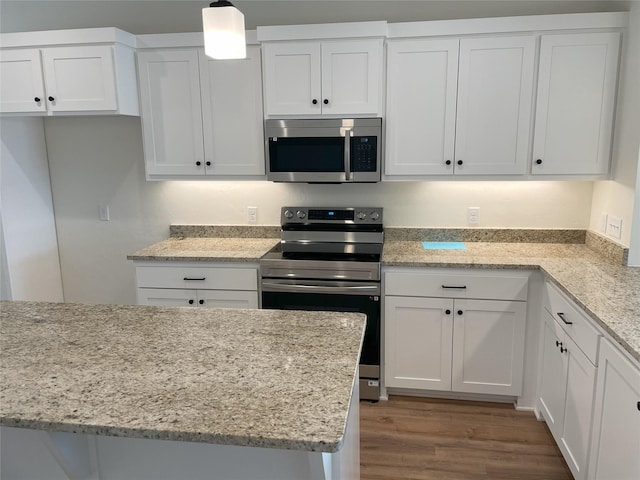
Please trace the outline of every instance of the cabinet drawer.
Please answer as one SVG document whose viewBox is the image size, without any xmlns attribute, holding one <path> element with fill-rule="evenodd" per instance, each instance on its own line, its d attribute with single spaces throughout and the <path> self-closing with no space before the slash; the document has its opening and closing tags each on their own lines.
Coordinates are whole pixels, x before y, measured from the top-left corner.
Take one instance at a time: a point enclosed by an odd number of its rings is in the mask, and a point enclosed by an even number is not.
<svg viewBox="0 0 640 480">
<path fill-rule="evenodd" d="M 257 269 L 251 268 L 198 267 L 160 266 L 141 266 L 136 268 L 137 287 L 163 288 L 237 290 L 257 291 Z"/>
<path fill-rule="evenodd" d="M 385 273 L 385 295 L 435 297 L 466 298 L 509 300 L 527 300 L 528 274 L 507 272 L 493 273 L 466 271 L 447 272 L 403 271 L 390 271 Z"/>
<path fill-rule="evenodd" d="M 585 313 L 581 310 L 570 300 L 554 285 L 547 281 L 545 285 L 544 306 L 552 316 L 562 327 L 567 334 L 585 354 L 594 365 L 597 365 L 598 342 L 600 334 L 597 329 L 593 326 L 591 320 L 587 318 Z"/>
</svg>

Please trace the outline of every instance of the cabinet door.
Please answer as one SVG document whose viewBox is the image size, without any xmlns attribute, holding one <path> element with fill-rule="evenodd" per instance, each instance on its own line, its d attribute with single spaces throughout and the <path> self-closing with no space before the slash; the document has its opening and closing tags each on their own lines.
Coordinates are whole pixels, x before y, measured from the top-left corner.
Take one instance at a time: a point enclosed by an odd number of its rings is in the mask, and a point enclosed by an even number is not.
<svg viewBox="0 0 640 480">
<path fill-rule="evenodd" d="M 447 391 L 451 389 L 452 303 L 450 299 L 386 296 L 385 301 L 385 382 L 388 387 L 411 388 Z"/>
<path fill-rule="evenodd" d="M 198 52 L 195 48 L 188 50 L 170 50 L 138 53 L 141 110 L 146 168 L 147 176 L 160 175 L 202 175 L 204 171 L 204 152 L 198 57 Z"/>
<path fill-rule="evenodd" d="M 455 300 L 454 307 L 452 391 L 519 396 L 522 392 L 525 332 L 526 322 L 526 302 L 518 302 L 478 300 Z"/>
<path fill-rule="evenodd" d="M 40 51 L 36 49 L 20 49 L 16 50 L 0 50 L 0 113 L 31 113 L 46 112 L 46 102 L 40 56 Z"/>
<path fill-rule="evenodd" d="M 198 305 L 203 307 L 212 308 L 233 308 L 254 309 L 258 309 L 258 296 L 257 291 L 243 291 L 221 290 L 198 290 Z"/>
<path fill-rule="evenodd" d="M 461 39 L 460 47 L 455 153 L 455 173 L 479 175 L 518 174 L 526 173 L 528 165 L 535 54 L 535 37 L 530 36 Z"/>
<path fill-rule="evenodd" d="M 323 42 L 321 47 L 322 63 L 321 69 L 322 75 L 322 114 L 367 114 L 374 115 L 380 113 L 380 97 L 382 70 L 382 39 L 364 40 L 330 41 Z"/>
<path fill-rule="evenodd" d="M 137 303 L 140 305 L 167 306 L 173 307 L 188 306 L 197 306 L 197 290 L 181 289 L 164 289 L 142 288 L 137 288 Z"/>
<path fill-rule="evenodd" d="M 394 40 L 388 42 L 387 77 L 386 137 L 385 175 L 437 175 L 453 173 L 457 78 L 459 40 Z"/>
<path fill-rule="evenodd" d="M 564 334 L 561 328 L 554 320 L 547 311 L 543 309 L 542 316 L 543 316 L 541 338 L 540 378 L 538 392 L 538 406 L 558 444 L 561 437 L 564 418 L 567 372 L 567 357 L 560 352 L 559 346 L 564 340 Z"/>
<path fill-rule="evenodd" d="M 261 62 L 259 47 L 248 46 L 246 59 L 221 61 L 211 59 L 204 54 L 204 50 L 199 50 L 200 72 L 200 80 L 202 95 L 202 112 L 205 159 L 205 170 L 207 175 L 265 175 L 262 100 Z"/>
<path fill-rule="evenodd" d="M 572 340 L 565 336 L 563 355 L 567 356 L 566 362 L 567 368 L 567 374 L 564 419 L 562 430 L 562 438 L 558 443 L 565 459 L 573 474 L 575 480 L 584 480 L 586 476 L 588 451 L 592 417 L 596 368 Z"/>
<path fill-rule="evenodd" d="M 609 167 L 618 65 L 620 33 L 585 33 L 583 34 L 543 35 L 541 43 L 539 73 L 534 136 L 532 174 L 608 174 Z"/>
<path fill-rule="evenodd" d="M 266 115 L 274 115 L 321 114 L 321 101 L 320 44 L 316 42 L 283 43 L 265 44 L 263 48 L 264 62 L 265 102 Z"/>
<path fill-rule="evenodd" d="M 593 433 L 589 458 L 588 479 L 593 480 L 637 480 L 640 476 L 640 368 L 635 365 L 606 340 L 601 342 L 594 411 Z"/>
<path fill-rule="evenodd" d="M 111 46 L 76 46 L 72 47 L 46 48 L 42 49 L 42 57 L 48 108 L 50 112 L 116 111 L 117 107 L 117 100 L 115 84 L 116 80 L 114 67 L 113 50 Z"/>
</svg>

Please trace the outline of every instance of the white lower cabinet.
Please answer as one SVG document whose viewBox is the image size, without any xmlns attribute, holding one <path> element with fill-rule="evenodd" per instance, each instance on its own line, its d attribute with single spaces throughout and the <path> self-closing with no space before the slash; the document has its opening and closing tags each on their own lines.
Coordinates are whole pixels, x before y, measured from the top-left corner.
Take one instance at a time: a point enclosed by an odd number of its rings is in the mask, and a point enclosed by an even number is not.
<svg viewBox="0 0 640 480">
<path fill-rule="evenodd" d="M 251 265 L 247 266 L 223 265 L 219 264 L 194 266 L 188 265 L 138 265 L 136 267 L 137 293 L 137 303 L 141 305 L 170 306 L 186 306 L 216 308 L 259 308 L 257 283 L 258 273 L 257 266 Z"/>
<path fill-rule="evenodd" d="M 597 353 L 600 334 L 577 306 L 560 292 L 556 286 L 548 282 L 544 286 L 541 331 L 541 351 L 537 405 L 576 480 L 585 480 L 588 462 L 589 444 L 594 401 L 594 388 L 598 362 Z"/>
<path fill-rule="evenodd" d="M 543 328 L 543 350 L 541 378 L 542 379 L 539 392 L 539 407 L 564 457 L 576 480 L 585 478 L 588 452 L 596 368 L 578 347 L 549 314 L 545 310 Z"/>
<path fill-rule="evenodd" d="M 527 275 L 497 272 L 481 275 L 476 272 L 453 271 L 429 273 L 422 269 L 388 270 L 385 275 L 384 348 L 385 386 L 393 388 L 400 388 L 514 396 L 522 393 L 526 311 Z M 441 297 L 426 296 L 438 289 L 442 290 Z"/>
<path fill-rule="evenodd" d="M 614 345 L 605 339 L 601 343 L 596 389 L 593 428 L 590 452 L 588 480 L 636 480 L 640 478 L 640 365 L 630 359 Z"/>
</svg>

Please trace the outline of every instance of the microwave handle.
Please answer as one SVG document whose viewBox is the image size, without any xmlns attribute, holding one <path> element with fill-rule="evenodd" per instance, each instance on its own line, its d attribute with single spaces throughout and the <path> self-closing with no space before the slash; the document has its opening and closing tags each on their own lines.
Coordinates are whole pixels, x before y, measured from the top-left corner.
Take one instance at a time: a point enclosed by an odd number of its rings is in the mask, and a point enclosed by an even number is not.
<svg viewBox="0 0 640 480">
<path fill-rule="evenodd" d="M 351 130 L 346 128 L 345 132 L 344 161 L 345 177 L 345 181 L 349 182 L 352 181 L 351 176 L 351 171 L 350 146 Z"/>
</svg>

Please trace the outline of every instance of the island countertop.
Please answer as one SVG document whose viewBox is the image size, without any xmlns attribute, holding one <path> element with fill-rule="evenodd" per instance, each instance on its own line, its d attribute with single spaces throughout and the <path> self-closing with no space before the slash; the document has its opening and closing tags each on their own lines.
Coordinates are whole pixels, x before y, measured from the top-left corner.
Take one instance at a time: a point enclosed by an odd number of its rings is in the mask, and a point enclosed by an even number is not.
<svg viewBox="0 0 640 480">
<path fill-rule="evenodd" d="M 362 314 L 263 310 L 203 309 L 32 302 L 0 302 L 0 339 L 1 345 L 0 425 L 53 431 L 324 452 L 335 452 L 341 448 L 350 403 L 356 374 L 365 321 Z"/>
</svg>

